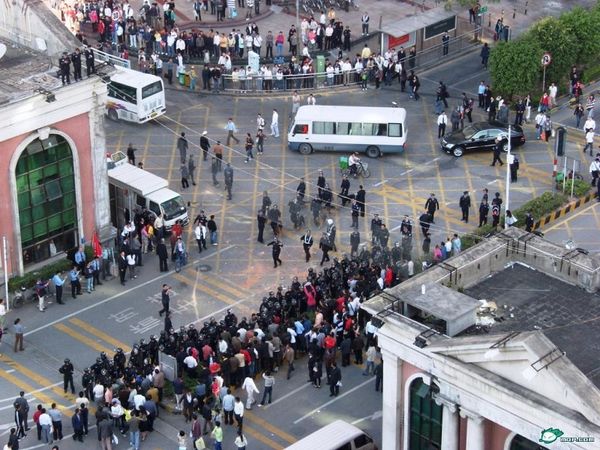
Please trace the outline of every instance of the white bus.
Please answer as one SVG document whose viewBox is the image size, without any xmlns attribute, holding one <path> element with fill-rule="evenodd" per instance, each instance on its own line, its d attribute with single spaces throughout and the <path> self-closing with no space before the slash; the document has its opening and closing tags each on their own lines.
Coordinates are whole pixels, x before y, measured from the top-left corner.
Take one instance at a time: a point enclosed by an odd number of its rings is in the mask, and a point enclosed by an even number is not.
<svg viewBox="0 0 600 450">
<path fill-rule="evenodd" d="M 390 107 L 367 107 L 306 105 L 299 108 L 288 136 L 288 147 L 292 150 L 296 150 L 305 155 L 317 150 L 352 152 L 365 152 L 369 157 L 376 158 L 385 153 L 403 153 L 407 133 L 405 121 L 406 117 L 406 110 L 402 108 Z"/>
<path fill-rule="evenodd" d="M 111 120 L 122 120 L 140 123 L 144 123 L 165 113 L 166 109 L 164 86 L 162 79 L 153 75 L 116 66 L 116 71 L 110 78 L 106 106 L 106 113 Z"/>
</svg>

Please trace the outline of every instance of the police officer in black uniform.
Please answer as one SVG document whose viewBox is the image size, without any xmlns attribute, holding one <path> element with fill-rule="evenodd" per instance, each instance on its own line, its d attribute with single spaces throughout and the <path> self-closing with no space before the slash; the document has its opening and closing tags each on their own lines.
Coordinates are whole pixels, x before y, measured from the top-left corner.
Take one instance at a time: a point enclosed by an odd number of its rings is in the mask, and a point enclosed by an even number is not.
<svg viewBox="0 0 600 450">
<path fill-rule="evenodd" d="M 86 71 L 88 78 L 93 73 L 95 73 L 95 62 L 93 50 L 91 47 L 87 46 L 84 52 L 86 64 Z"/>
<path fill-rule="evenodd" d="M 277 236 L 275 236 L 271 242 L 266 245 L 271 246 L 272 246 L 272 256 L 274 264 L 274 268 L 278 267 L 278 263 L 281 266 L 282 262 L 280 258 L 281 248 L 283 247 L 283 243 L 278 240 Z"/>
<path fill-rule="evenodd" d="M 74 81 L 78 81 L 82 79 L 81 70 L 81 52 L 79 48 L 77 48 L 71 55 L 71 60 L 73 64 L 74 76 Z"/>
<path fill-rule="evenodd" d="M 66 84 L 70 84 L 70 68 L 71 60 L 68 55 L 67 52 L 63 52 L 63 54 L 59 61 L 59 68 L 60 66 L 62 84 L 64 85 Z"/>
<path fill-rule="evenodd" d="M 71 387 L 71 391 L 74 395 L 75 392 L 73 380 L 73 376 L 74 368 L 72 364 L 68 358 L 64 360 L 64 363 L 58 371 L 63 375 L 64 387 L 64 391 L 66 394 L 70 384 Z"/>
<path fill-rule="evenodd" d="M 309 262 L 311 257 L 310 250 L 314 242 L 313 238 L 311 234 L 311 230 L 307 229 L 305 233 L 300 239 L 302 241 L 303 247 L 305 254 L 306 262 Z"/>
</svg>

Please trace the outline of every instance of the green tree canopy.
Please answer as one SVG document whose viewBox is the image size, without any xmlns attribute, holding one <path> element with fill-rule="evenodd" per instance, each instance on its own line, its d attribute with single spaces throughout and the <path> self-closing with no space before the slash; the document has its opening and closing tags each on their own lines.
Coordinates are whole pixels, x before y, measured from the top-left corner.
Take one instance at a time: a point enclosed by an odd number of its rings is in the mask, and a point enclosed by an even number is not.
<svg viewBox="0 0 600 450">
<path fill-rule="evenodd" d="M 493 91 L 510 98 L 514 95 L 525 95 L 534 90 L 539 79 L 540 67 L 540 63 L 543 51 L 538 42 L 528 35 L 514 41 L 498 43 L 491 53 L 489 62 Z"/>
<path fill-rule="evenodd" d="M 560 20 L 553 17 L 547 17 L 537 22 L 531 29 L 529 35 L 538 42 L 540 47 L 543 51 L 550 52 L 553 60 L 546 70 L 546 79 L 550 82 L 558 82 L 568 74 L 571 67 L 576 63 L 579 46 L 576 37 Z M 541 68 L 541 57 L 536 63 L 539 72 Z"/>
<path fill-rule="evenodd" d="M 577 47 L 577 51 L 575 57 L 576 62 L 583 63 L 589 63 L 600 56 L 600 6 L 598 5 L 588 11 L 580 7 L 576 7 L 572 10 L 562 15 L 559 19 L 561 24 L 569 34 L 573 36 Z"/>
</svg>

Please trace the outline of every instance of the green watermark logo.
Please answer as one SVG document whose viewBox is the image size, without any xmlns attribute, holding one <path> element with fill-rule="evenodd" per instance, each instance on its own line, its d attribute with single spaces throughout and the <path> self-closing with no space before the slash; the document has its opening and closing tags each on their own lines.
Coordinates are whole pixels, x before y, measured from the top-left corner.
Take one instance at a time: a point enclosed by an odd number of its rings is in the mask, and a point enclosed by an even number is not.
<svg viewBox="0 0 600 450">
<path fill-rule="evenodd" d="M 554 428 L 550 427 L 541 431 L 540 435 L 539 442 L 545 444 L 551 444 L 557 441 L 562 442 L 595 442 L 595 437 L 574 437 L 564 436 L 564 432 L 558 428 Z"/>
</svg>

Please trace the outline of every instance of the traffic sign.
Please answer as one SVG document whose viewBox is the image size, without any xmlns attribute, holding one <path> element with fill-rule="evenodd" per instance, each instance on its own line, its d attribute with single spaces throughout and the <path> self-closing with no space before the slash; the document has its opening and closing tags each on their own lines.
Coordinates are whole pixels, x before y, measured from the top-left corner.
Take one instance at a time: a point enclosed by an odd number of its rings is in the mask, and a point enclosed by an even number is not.
<svg viewBox="0 0 600 450">
<path fill-rule="evenodd" d="M 551 54 L 547 52 L 545 52 L 542 57 L 541 62 L 542 65 L 544 66 L 548 66 L 551 62 Z"/>
</svg>

